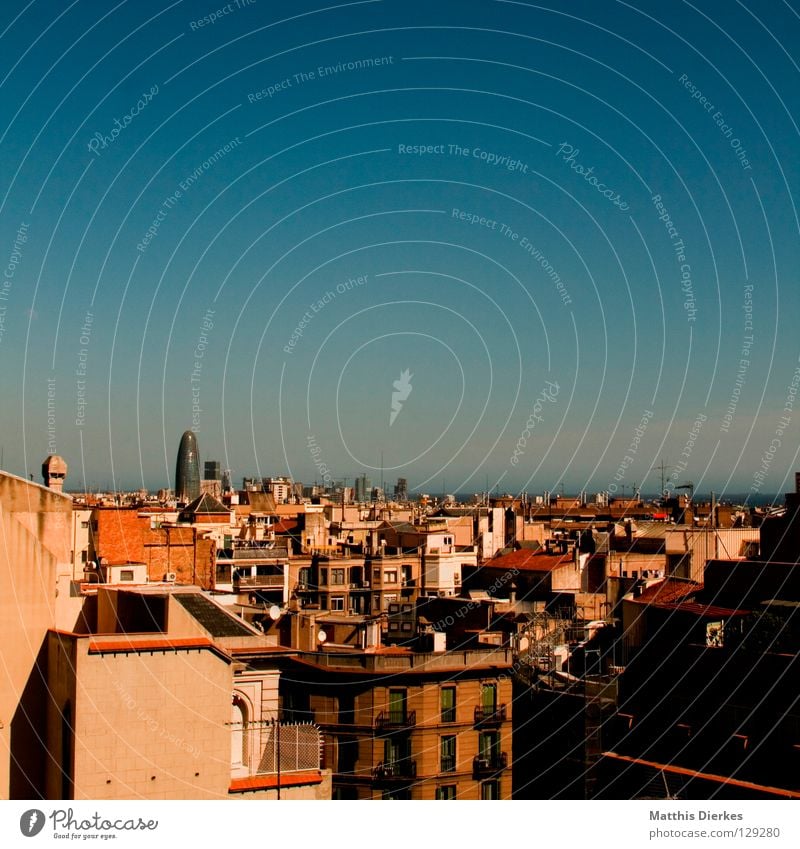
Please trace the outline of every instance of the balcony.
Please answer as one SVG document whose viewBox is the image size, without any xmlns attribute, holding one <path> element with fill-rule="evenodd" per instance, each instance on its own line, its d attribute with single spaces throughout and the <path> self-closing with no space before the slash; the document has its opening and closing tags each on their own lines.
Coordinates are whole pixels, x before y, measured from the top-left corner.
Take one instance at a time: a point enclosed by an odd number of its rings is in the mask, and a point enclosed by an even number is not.
<svg viewBox="0 0 800 849">
<path fill-rule="evenodd" d="M 377 717 L 375 723 L 375 731 L 379 734 L 387 734 L 412 730 L 416 725 L 416 711 L 412 711 L 404 713 L 397 713 L 389 711 L 382 711 Z"/>
<path fill-rule="evenodd" d="M 266 721 L 262 722 L 231 723 L 229 727 L 232 739 L 232 754 L 231 774 L 234 779 L 320 769 L 321 738 L 319 730 L 315 725 L 308 723 L 281 723 Z"/>
<path fill-rule="evenodd" d="M 507 768 L 507 754 L 503 752 L 486 755 L 478 755 L 473 760 L 473 774 L 477 777 L 491 775 Z"/>
<path fill-rule="evenodd" d="M 417 774 L 416 761 L 409 758 L 404 758 L 397 761 L 391 762 L 380 762 L 373 770 L 373 781 L 381 783 L 389 783 L 399 781 L 407 781 L 414 780 Z"/>
<path fill-rule="evenodd" d="M 474 725 L 477 727 L 486 727 L 498 725 L 506 721 L 506 705 L 502 704 L 498 706 L 477 706 L 474 710 Z"/>
<path fill-rule="evenodd" d="M 234 591 L 238 591 L 246 589 L 282 589 L 284 585 L 284 575 L 272 575 L 240 576 L 234 575 L 232 581 Z"/>
</svg>

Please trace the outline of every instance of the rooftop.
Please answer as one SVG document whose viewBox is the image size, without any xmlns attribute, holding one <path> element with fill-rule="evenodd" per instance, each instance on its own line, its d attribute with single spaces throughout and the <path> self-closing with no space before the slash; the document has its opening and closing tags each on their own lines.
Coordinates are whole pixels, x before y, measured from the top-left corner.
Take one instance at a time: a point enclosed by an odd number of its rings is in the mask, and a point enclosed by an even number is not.
<svg viewBox="0 0 800 849">
<path fill-rule="evenodd" d="M 481 568 L 486 569 L 509 571 L 516 570 L 523 572 L 549 572 L 559 567 L 573 562 L 573 553 L 548 554 L 540 550 L 531 550 L 521 549 L 510 553 L 485 561 Z"/>
</svg>

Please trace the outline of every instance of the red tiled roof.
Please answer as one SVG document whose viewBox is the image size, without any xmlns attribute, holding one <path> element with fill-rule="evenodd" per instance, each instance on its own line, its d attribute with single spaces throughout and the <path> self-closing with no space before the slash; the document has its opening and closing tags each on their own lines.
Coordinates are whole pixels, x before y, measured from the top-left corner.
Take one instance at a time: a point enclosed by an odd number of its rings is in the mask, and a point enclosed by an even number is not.
<svg viewBox="0 0 800 849">
<path fill-rule="evenodd" d="M 663 604 L 674 604 L 685 600 L 702 589 L 704 585 L 689 581 L 683 581 L 666 578 L 660 582 L 646 587 L 639 596 L 633 598 L 634 602 L 651 605 L 656 603 Z"/>
<path fill-rule="evenodd" d="M 299 522 L 290 523 L 285 520 L 281 520 L 271 526 L 273 531 L 278 534 L 291 534 L 295 532 L 299 529 Z"/>
<path fill-rule="evenodd" d="M 171 651 L 207 648 L 215 648 L 214 644 L 208 639 L 199 637 L 170 639 L 166 638 L 160 639 L 156 637 L 145 637 L 140 638 L 120 640 L 89 639 L 89 653 L 108 653 L 112 652 L 123 653 L 158 650 Z"/>
<path fill-rule="evenodd" d="M 493 558 L 483 563 L 481 568 L 505 571 L 518 570 L 522 572 L 549 572 L 560 566 L 571 563 L 573 559 L 572 553 L 560 554 L 547 554 L 538 550 L 534 551 L 521 549 L 502 556 Z"/>
<path fill-rule="evenodd" d="M 231 780 L 229 793 L 254 791 L 259 790 L 278 789 L 278 775 L 263 775 Z M 318 770 L 308 770 L 299 772 L 283 773 L 280 777 L 280 788 L 322 783 L 322 773 Z"/>
<path fill-rule="evenodd" d="M 736 616 L 744 616 L 750 614 L 752 611 L 741 609 L 733 609 L 712 605 L 708 605 L 692 602 L 676 602 L 678 603 L 666 604 L 659 603 L 654 606 L 661 608 L 667 608 L 682 612 L 689 613 L 701 617 L 710 617 L 716 619 L 724 619 Z"/>
</svg>

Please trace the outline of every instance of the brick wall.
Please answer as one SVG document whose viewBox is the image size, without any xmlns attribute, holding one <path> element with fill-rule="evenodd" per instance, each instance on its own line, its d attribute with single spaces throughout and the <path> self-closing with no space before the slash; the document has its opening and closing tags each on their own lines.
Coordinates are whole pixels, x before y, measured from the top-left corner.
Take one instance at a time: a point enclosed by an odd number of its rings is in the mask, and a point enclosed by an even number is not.
<svg viewBox="0 0 800 849">
<path fill-rule="evenodd" d="M 176 573 L 178 583 L 193 583 L 205 589 L 213 589 L 215 578 L 215 543 L 211 540 L 202 538 L 202 531 L 194 527 L 168 527 L 151 528 L 150 516 L 139 516 L 136 508 L 128 509 L 97 509 L 92 516 L 98 527 L 93 532 L 95 558 L 106 558 L 110 563 L 131 561 L 147 563 L 149 581 L 162 581 L 167 573 Z"/>
</svg>

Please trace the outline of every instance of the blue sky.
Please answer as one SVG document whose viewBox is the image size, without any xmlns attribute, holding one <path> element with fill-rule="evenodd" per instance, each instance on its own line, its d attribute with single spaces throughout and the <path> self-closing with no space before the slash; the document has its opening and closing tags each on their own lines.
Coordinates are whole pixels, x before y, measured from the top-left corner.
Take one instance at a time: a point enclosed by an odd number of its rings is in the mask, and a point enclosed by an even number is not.
<svg viewBox="0 0 800 849">
<path fill-rule="evenodd" d="M 373 479 L 405 477 L 421 491 L 479 491 L 488 483 L 505 490 L 658 488 L 662 458 L 675 483 L 692 480 L 699 489 L 772 495 L 790 488 L 800 431 L 798 305 L 798 68 L 791 49 L 800 36 L 797 4 L 681 3 L 370 2 L 337 4 L 242 1 L 235 3 L 8 3 L 0 11 L 3 53 L 0 337 L 3 465 L 14 474 L 36 473 L 49 449 L 67 458 L 71 487 L 170 485 L 180 433 L 194 426 L 203 458 L 218 459 L 235 474 L 290 474 L 307 483 L 319 478 L 322 461 L 336 479 L 367 472 Z M 391 426 L 393 383 L 408 369 L 411 388 Z"/>
</svg>

